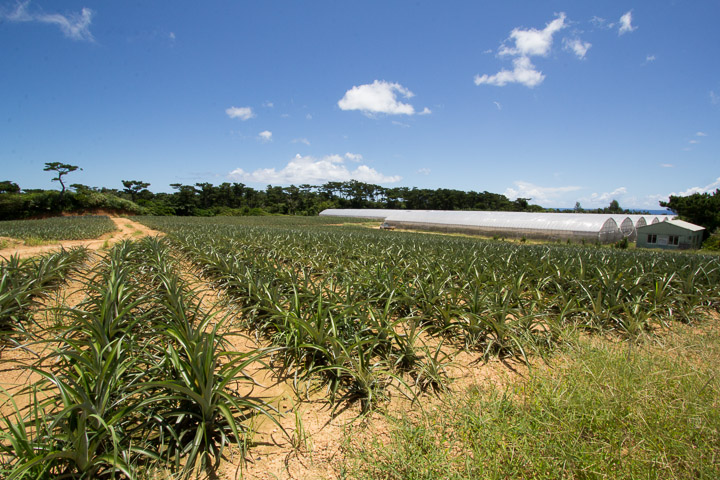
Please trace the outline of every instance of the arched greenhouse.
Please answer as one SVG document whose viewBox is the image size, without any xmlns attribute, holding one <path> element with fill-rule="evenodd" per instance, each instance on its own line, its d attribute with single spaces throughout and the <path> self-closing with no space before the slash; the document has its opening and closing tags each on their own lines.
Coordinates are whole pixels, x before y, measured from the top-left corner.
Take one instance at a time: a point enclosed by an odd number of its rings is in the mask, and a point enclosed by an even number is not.
<svg viewBox="0 0 720 480">
<path fill-rule="evenodd" d="M 661 221 L 658 216 L 643 215 L 515 212 L 481 211 L 402 210 L 376 209 L 327 209 L 320 213 L 321 216 L 341 216 L 382 220 L 391 227 L 432 231 L 465 233 L 489 236 L 510 237 L 521 237 L 552 240 L 588 241 L 593 242 L 610 243 L 626 238 L 633 241 L 636 237 L 637 227 Z"/>
</svg>

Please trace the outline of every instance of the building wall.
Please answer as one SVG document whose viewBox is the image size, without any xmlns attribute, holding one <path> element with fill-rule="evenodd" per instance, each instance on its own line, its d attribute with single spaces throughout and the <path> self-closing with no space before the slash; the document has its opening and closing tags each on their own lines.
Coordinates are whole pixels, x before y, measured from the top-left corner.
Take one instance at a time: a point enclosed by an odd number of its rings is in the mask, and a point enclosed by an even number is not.
<svg viewBox="0 0 720 480">
<path fill-rule="evenodd" d="M 658 223 L 638 228 L 636 244 L 638 248 L 682 249 L 691 248 L 700 248 L 703 236 L 703 231 L 692 231 L 667 222 Z M 673 244 L 673 237 L 677 237 L 677 244 Z"/>
</svg>

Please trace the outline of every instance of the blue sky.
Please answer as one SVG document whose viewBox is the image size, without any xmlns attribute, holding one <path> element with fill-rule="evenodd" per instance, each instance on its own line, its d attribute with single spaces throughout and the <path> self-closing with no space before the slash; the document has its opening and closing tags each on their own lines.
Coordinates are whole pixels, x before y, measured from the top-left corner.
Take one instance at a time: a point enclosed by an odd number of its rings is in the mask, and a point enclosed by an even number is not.
<svg viewBox="0 0 720 480">
<path fill-rule="evenodd" d="M 686 194 L 720 188 L 720 38 L 718 1 L 579 2 L 575 1 L 432 2 L 428 1 L 211 1 L 207 2 L 8 1 L 0 0 L 0 178 L 12 180 L 24 188 L 56 188 L 43 164 L 55 160 L 84 168 L 67 176 L 70 183 L 121 188 L 121 179 L 150 181 L 152 191 L 169 191 L 170 183 L 241 182 L 262 190 L 266 185 L 313 184 L 354 179 L 383 185 L 487 191 L 525 197 L 545 207 L 606 206 L 614 197 L 623 207 L 654 208 L 670 194 Z"/>
</svg>

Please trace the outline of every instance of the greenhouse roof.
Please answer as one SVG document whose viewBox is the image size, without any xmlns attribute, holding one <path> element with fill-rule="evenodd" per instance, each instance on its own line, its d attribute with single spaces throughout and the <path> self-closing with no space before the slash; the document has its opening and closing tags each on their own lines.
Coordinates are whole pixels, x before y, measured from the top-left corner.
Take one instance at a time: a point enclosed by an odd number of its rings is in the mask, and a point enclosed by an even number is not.
<svg viewBox="0 0 720 480">
<path fill-rule="evenodd" d="M 350 217 L 356 218 L 383 219 L 387 217 L 388 213 L 394 211 L 387 209 L 326 209 L 319 213 L 320 216 L 327 216 Z"/>
<path fill-rule="evenodd" d="M 323 216 L 341 216 L 384 220 L 389 222 L 472 227 L 500 230 L 524 230 L 570 232 L 600 232 L 621 231 L 626 235 L 631 235 L 638 226 L 670 220 L 668 215 L 609 214 L 542 212 L 471 211 L 445 210 L 406 210 L 384 209 L 327 209 L 319 214 Z"/>
<path fill-rule="evenodd" d="M 590 214 L 514 212 L 479 211 L 400 210 L 389 211 L 385 221 L 427 224 L 456 225 L 482 227 L 498 229 L 527 230 L 544 230 L 596 232 L 609 229 L 618 229 L 618 224 L 610 215 Z"/>
</svg>

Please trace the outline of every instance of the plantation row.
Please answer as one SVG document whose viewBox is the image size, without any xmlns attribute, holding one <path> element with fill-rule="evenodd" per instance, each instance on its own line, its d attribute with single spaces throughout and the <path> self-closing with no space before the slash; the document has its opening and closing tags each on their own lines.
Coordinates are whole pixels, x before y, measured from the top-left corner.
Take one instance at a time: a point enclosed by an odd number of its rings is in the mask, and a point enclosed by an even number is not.
<svg viewBox="0 0 720 480">
<path fill-rule="evenodd" d="M 226 337 L 221 331 L 224 320 L 201 310 L 195 294 L 177 274 L 177 266 L 165 244 L 159 240 L 147 238 L 137 243 L 123 242 L 114 247 L 86 282 L 87 299 L 74 308 L 64 307 L 53 310 L 54 323 L 28 330 L 24 346 L 37 351 L 50 352 L 28 367 L 42 379 L 15 393 L 15 398 L 29 399 L 29 407 L 15 407 L 15 414 L 4 418 L 0 448 L 0 475 L 4 478 L 134 478 L 173 473 L 187 477 L 219 460 L 222 449 L 231 442 L 244 447 L 246 430 L 243 422 L 256 413 L 267 413 L 263 405 L 238 393 L 244 383 L 252 385 L 252 380 L 244 376 L 243 370 L 265 352 L 240 353 L 228 351 Z"/>
<path fill-rule="evenodd" d="M 67 275 L 72 271 L 85 259 L 87 254 L 84 249 L 75 249 L 68 251 L 64 250 L 41 257 L 21 260 L 17 257 L 12 257 L 4 261 L 0 261 L 0 334 L 16 330 L 24 330 L 29 320 L 28 315 L 35 298 L 48 292 L 62 283 Z"/>
<path fill-rule="evenodd" d="M 116 228 L 115 224 L 108 216 L 78 216 L 76 217 L 56 217 L 38 220 L 26 220 L 0 221 L 0 236 L 23 239 L 58 240 L 79 240 L 96 238 L 106 233 L 113 232 Z"/>
<path fill-rule="evenodd" d="M 231 218 L 222 223 L 200 219 L 144 218 L 143 224 L 168 232 L 170 241 L 184 252 L 193 263 L 232 295 L 248 325 L 281 348 L 284 368 L 294 375 L 310 377 L 318 373 L 328 382 L 331 400 L 359 398 L 366 409 L 392 385 L 442 388 L 445 359 L 442 354 L 442 341 L 490 355 L 523 355 L 545 351 L 562 340 L 565 329 L 573 328 L 635 336 L 672 321 L 690 322 L 720 305 L 720 262 L 714 257 L 564 246 L 531 246 L 424 235 L 317 226 L 311 230 L 282 225 L 283 220 L 266 219 L 266 226 L 249 226 Z"/>
</svg>

